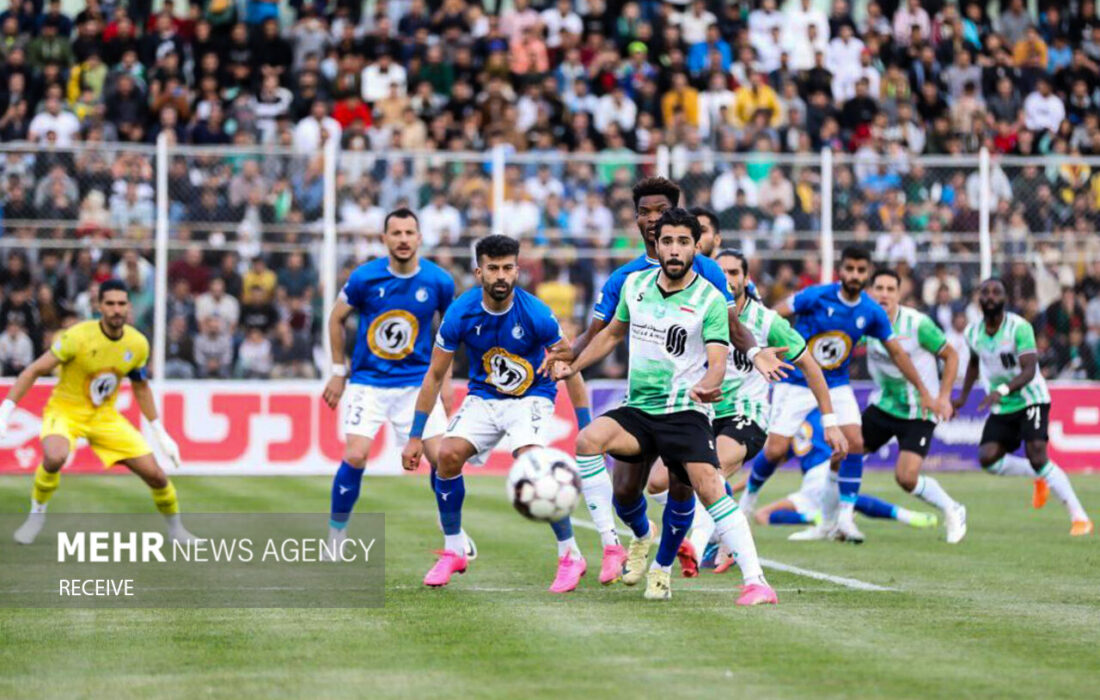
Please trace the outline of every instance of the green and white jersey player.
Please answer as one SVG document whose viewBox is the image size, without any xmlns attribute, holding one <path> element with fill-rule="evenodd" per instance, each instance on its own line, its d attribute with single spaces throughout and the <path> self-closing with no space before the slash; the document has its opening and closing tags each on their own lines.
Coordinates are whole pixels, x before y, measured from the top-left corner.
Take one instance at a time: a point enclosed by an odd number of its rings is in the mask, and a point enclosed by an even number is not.
<svg viewBox="0 0 1100 700">
<path fill-rule="evenodd" d="M 992 409 L 980 439 L 979 460 L 984 470 L 999 475 L 1036 476 L 1033 506 L 1039 508 L 1045 504 L 1049 492 L 1053 491 L 1066 506 L 1072 519 L 1071 536 L 1091 535 L 1094 525 L 1081 505 L 1067 476 L 1048 456 L 1048 429 L 1052 397 L 1039 370 L 1034 331 L 1028 321 L 1006 309 L 1006 288 L 999 278 L 984 280 L 979 291 L 979 302 L 984 318 L 966 327 L 964 334 L 971 353 L 961 393 L 953 402 L 956 408 L 963 406 L 980 374 L 987 394 L 978 410 Z M 1022 441 L 1027 459 L 1012 454 Z"/>
<path fill-rule="evenodd" d="M 935 478 L 919 474 L 922 464 L 929 450 L 937 418 L 932 411 L 922 409 L 919 391 L 903 376 L 884 345 L 879 340 L 867 337 L 868 367 L 875 386 L 869 405 L 862 414 L 862 436 L 866 453 L 875 452 L 896 437 L 900 452 L 895 469 L 896 481 L 902 489 L 944 512 L 947 543 L 958 543 L 966 534 L 966 508 L 950 497 Z M 900 305 L 900 277 L 891 269 L 879 269 L 871 277 L 870 295 L 884 310 L 891 323 L 894 337 L 912 363 L 924 386 L 935 396 L 946 420 L 951 416 L 950 396 L 958 369 L 958 355 L 931 318 L 913 308 Z M 942 378 L 938 366 L 943 359 Z"/>
</svg>

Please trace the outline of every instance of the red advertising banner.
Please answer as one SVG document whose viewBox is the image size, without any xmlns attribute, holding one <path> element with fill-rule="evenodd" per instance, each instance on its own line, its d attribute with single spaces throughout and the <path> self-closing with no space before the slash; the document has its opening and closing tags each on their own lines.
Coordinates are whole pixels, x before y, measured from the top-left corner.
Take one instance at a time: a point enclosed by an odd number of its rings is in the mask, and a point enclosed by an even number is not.
<svg viewBox="0 0 1100 700">
<path fill-rule="evenodd" d="M 165 426 L 180 445 L 183 467 L 179 474 L 224 475 L 330 474 L 342 458 L 341 414 L 328 408 L 321 399 L 321 386 L 312 382 L 271 381 L 267 382 L 166 382 L 163 396 L 158 397 Z M 1093 384 L 1051 384 L 1050 455 L 1065 469 L 1076 471 L 1100 468 L 1100 386 Z M 30 473 L 42 459 L 39 438 L 42 411 L 49 396 L 50 384 L 42 383 L 32 389 L 13 414 L 7 435 L 0 442 L 0 474 Z M 956 420 L 938 427 L 929 465 L 936 468 L 969 469 L 976 467 L 977 447 L 984 418 L 973 411 L 980 397 L 974 397 Z M 368 474 L 400 474 L 399 447 L 388 427 L 381 431 L 373 445 Z M 573 411 L 564 392 L 559 392 L 556 414 L 550 426 L 553 446 L 572 453 L 576 429 Z M 592 382 L 593 407 L 597 414 L 618 403 L 624 392 L 623 382 Z M 66 472 L 98 473 L 104 469 L 90 449 L 78 448 Z M 509 446 L 503 445 L 479 471 L 501 473 L 511 465 Z M 141 416 L 127 385 L 121 388 L 116 406 L 137 425 Z M 869 468 L 892 466 L 893 452 L 886 450 L 868 457 Z M 464 395 L 464 388 L 456 387 L 457 401 Z M 0 387 L 10 386 L 12 380 L 4 380 Z"/>
</svg>

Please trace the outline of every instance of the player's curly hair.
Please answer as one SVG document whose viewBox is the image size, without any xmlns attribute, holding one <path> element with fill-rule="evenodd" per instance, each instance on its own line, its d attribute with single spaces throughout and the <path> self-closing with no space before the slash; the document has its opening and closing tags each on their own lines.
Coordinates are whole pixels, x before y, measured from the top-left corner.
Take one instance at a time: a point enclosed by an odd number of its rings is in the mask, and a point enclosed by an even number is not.
<svg viewBox="0 0 1100 700">
<path fill-rule="evenodd" d="M 681 190 L 675 183 L 666 178 L 657 176 L 646 178 L 636 183 L 632 190 L 633 202 L 636 211 L 641 199 L 646 196 L 661 195 L 665 196 L 673 207 L 677 206 L 680 198 Z"/>
<path fill-rule="evenodd" d="M 519 243 L 517 240 L 507 236 L 494 234 L 485 237 L 479 240 L 475 246 L 475 256 L 479 266 L 483 257 L 493 258 L 494 259 L 512 256 L 518 256 L 520 248 Z"/>
<path fill-rule="evenodd" d="M 659 238 L 664 227 L 671 226 L 682 226 L 689 229 L 695 242 L 700 240 L 702 232 L 702 228 L 696 216 L 687 210 L 679 207 L 675 207 L 664 212 L 655 224 L 655 238 Z"/>
</svg>

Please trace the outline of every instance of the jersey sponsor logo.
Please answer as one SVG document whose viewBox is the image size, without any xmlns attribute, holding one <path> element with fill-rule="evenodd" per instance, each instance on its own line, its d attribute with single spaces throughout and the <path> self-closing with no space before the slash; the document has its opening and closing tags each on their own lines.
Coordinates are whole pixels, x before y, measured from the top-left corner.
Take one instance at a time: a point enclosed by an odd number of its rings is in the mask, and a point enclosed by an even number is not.
<svg viewBox="0 0 1100 700">
<path fill-rule="evenodd" d="M 522 396 L 533 382 L 535 375 L 534 370 L 528 361 L 522 357 L 513 354 L 502 348 L 494 347 L 483 355 L 483 365 L 488 383 L 495 387 L 500 393 L 516 396 Z"/>
<path fill-rule="evenodd" d="M 813 358 L 825 369 L 835 369 L 841 366 L 848 356 L 852 348 L 851 338 L 846 334 L 840 331 L 830 331 L 813 336 L 808 343 Z"/>
<path fill-rule="evenodd" d="M 666 351 L 674 357 L 682 356 L 686 350 L 687 340 L 688 335 L 686 329 L 678 325 L 673 325 L 667 329 L 665 344 Z"/>
<path fill-rule="evenodd" d="M 417 302 L 423 303 L 427 301 L 429 296 L 427 289 L 424 287 L 420 287 L 415 294 L 415 298 Z"/>
<path fill-rule="evenodd" d="M 728 357 L 727 368 L 731 367 L 737 372 L 743 374 L 748 372 L 754 369 L 753 364 L 750 362 L 745 354 L 736 348 L 732 348 Z"/>
<path fill-rule="evenodd" d="M 415 316 L 407 311 L 399 309 L 394 309 L 379 315 L 370 325 L 367 332 L 367 339 L 370 350 L 378 357 L 388 360 L 401 360 L 413 352 L 419 325 Z"/>
<path fill-rule="evenodd" d="M 106 371 L 93 376 L 88 381 L 87 388 L 89 399 L 94 406 L 101 406 L 113 396 L 119 385 L 119 380 L 117 375 L 112 371 Z"/>
</svg>

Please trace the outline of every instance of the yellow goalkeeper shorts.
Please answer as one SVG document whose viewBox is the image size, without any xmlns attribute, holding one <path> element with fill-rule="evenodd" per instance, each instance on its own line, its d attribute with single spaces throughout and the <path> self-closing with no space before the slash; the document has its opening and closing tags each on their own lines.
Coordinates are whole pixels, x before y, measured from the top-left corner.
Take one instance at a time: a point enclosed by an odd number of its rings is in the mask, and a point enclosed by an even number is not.
<svg viewBox="0 0 1100 700">
<path fill-rule="evenodd" d="M 40 438 L 58 434 L 68 439 L 70 450 L 75 450 L 77 438 L 84 438 L 107 469 L 120 461 L 151 454 L 152 450 L 142 435 L 129 420 L 112 408 L 106 410 L 102 409 L 93 412 L 69 410 L 51 401 L 44 411 Z"/>
</svg>

